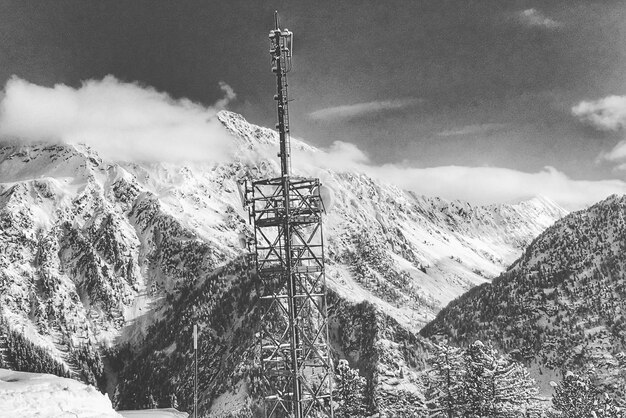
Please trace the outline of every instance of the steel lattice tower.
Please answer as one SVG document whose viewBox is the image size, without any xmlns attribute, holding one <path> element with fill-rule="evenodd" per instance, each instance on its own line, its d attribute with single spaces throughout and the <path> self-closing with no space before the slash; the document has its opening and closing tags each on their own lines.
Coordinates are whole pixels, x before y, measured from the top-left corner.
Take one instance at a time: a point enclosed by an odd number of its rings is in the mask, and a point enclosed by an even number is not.
<svg viewBox="0 0 626 418">
<path fill-rule="evenodd" d="M 277 14 L 275 14 L 275 27 L 269 34 L 272 69 L 277 79 L 277 94 L 273 97 L 277 102 L 278 119 L 277 128 L 280 140 L 281 177 L 246 182 L 245 199 L 255 234 L 254 247 L 259 294 L 262 312 L 260 339 L 261 366 L 265 393 L 266 417 L 333 417 L 332 396 L 332 381 L 333 371 L 329 348 L 322 222 L 323 203 L 321 199 L 319 179 L 291 176 L 287 81 L 286 73 L 291 69 L 293 34 L 287 30 L 280 30 Z"/>
</svg>

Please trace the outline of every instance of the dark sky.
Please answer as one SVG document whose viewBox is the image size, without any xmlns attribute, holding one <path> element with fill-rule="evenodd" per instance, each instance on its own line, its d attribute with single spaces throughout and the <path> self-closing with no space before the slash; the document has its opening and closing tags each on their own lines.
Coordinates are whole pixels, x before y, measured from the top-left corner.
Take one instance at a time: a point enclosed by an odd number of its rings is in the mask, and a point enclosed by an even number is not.
<svg viewBox="0 0 626 418">
<path fill-rule="evenodd" d="M 224 80 L 238 95 L 230 107 L 253 122 L 268 126 L 274 126 L 273 77 L 270 71 L 267 34 L 273 23 L 273 9 L 279 9 L 283 25 L 294 31 L 294 70 L 289 74 L 292 132 L 316 145 L 327 146 L 337 140 L 355 143 L 377 164 L 392 162 L 418 167 L 447 165 L 503 167 L 532 172 L 550 164 L 574 179 L 624 178 L 624 173 L 598 156 L 611 150 L 624 136 L 620 129 L 607 130 L 582 123 L 571 111 L 581 101 L 626 94 L 626 4 L 622 1 L 509 1 L 505 0 L 359 1 L 137 1 L 4 1 L 0 3 L 0 80 L 3 84 L 11 75 L 48 87 L 60 82 L 72 86 L 110 74 L 124 81 L 135 81 L 172 94 L 209 105 L 224 95 L 217 84 Z"/>
</svg>

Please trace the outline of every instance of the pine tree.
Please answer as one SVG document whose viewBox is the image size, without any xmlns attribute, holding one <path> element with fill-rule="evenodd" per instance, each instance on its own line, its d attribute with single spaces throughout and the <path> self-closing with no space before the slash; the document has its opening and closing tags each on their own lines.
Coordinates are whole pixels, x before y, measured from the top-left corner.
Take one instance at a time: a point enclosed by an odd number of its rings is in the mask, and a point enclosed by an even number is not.
<svg viewBox="0 0 626 418">
<path fill-rule="evenodd" d="M 364 400 L 365 379 L 359 375 L 357 370 L 351 368 L 346 360 L 340 360 L 336 372 L 336 386 L 335 397 L 338 407 L 335 413 L 335 417 L 340 418 L 355 418 L 365 416 L 366 410 Z"/>
<path fill-rule="evenodd" d="M 497 357 L 497 353 L 494 352 L 495 364 L 492 375 L 492 393 L 496 416 L 512 416 L 528 409 L 532 400 L 537 396 L 538 390 L 527 369 L 519 363 L 513 362 L 507 357 Z"/>
<path fill-rule="evenodd" d="M 148 399 L 148 408 L 150 409 L 154 409 L 158 408 L 158 404 L 152 393 L 150 393 Z"/>
<path fill-rule="evenodd" d="M 568 371 L 562 382 L 557 385 L 555 391 L 552 401 L 555 409 L 561 413 L 557 416 L 561 418 L 580 418 L 584 417 L 599 418 L 622 418 L 625 411 L 616 405 L 613 399 L 606 393 L 602 396 L 599 390 L 593 381 L 592 376 L 580 376 Z"/>
<path fill-rule="evenodd" d="M 439 345 L 435 345 L 435 355 L 430 359 L 431 367 L 427 376 L 426 402 L 429 412 L 429 417 L 445 417 L 452 418 L 457 407 L 457 400 L 459 396 L 460 384 L 463 378 L 463 373 L 461 354 L 461 349 L 443 344 Z"/>
<path fill-rule="evenodd" d="M 461 402 L 461 409 L 466 417 L 491 417 L 495 408 L 493 406 L 493 391 L 491 386 L 488 381 L 492 371 L 493 358 L 488 355 L 487 350 L 482 342 L 476 341 L 467 348 L 463 354 L 463 358 L 465 371 L 459 398 Z"/>
<path fill-rule="evenodd" d="M 173 408 L 178 408 L 178 401 L 175 393 L 172 393 L 170 396 L 170 406 Z"/>
<path fill-rule="evenodd" d="M 436 355 L 431 361 L 432 365 L 426 384 L 426 402 L 430 417 L 450 418 L 455 417 L 520 417 L 534 409 L 532 402 L 538 391 L 526 368 L 512 360 L 507 356 L 502 356 L 494 349 L 486 346 L 479 340 L 463 350 L 443 345 L 436 346 Z"/>
<path fill-rule="evenodd" d="M 119 385 L 116 385 L 112 401 L 112 404 L 115 409 L 119 408 L 120 400 L 120 389 Z"/>
<path fill-rule="evenodd" d="M 556 386 L 552 402 L 555 409 L 561 412 L 561 417 L 566 418 L 588 418 L 592 416 L 597 393 L 592 385 L 589 376 L 581 376 L 568 372 L 562 382 Z"/>
</svg>

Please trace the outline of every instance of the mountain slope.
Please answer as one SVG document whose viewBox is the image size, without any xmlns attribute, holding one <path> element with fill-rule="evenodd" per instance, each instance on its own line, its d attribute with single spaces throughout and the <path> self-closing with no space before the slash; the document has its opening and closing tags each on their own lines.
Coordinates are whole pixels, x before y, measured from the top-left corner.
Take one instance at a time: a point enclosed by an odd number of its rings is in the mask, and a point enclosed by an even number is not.
<svg viewBox="0 0 626 418">
<path fill-rule="evenodd" d="M 63 145 L 35 146 L 8 146 L 0 149 L 0 174 L 4 181 L 0 186 L 0 250 L 0 296 L 3 314 L 13 329 L 19 329 L 35 343 L 48 349 L 52 356 L 65 362 L 69 369 L 78 368 L 80 346 L 95 357 L 89 361 L 99 362 L 97 351 L 90 347 L 109 346 L 131 321 L 137 326 L 125 329 L 128 339 L 142 329 L 141 322 L 152 322 L 167 296 L 174 297 L 180 287 L 195 283 L 198 277 L 238 254 L 236 232 L 218 239 L 229 216 L 227 199 L 212 199 L 215 208 L 206 210 L 201 232 L 212 239 L 201 239 L 196 232 L 174 216 L 177 212 L 159 194 L 159 189 L 148 182 L 167 171 L 163 166 L 146 175 L 139 166 L 132 166 L 144 179 L 144 185 L 137 181 L 135 175 L 119 165 L 102 162 L 93 151 L 83 147 Z M 196 205 L 188 210 L 199 210 L 196 195 L 199 190 L 182 203 Z M 179 178 L 185 176 L 185 170 L 176 170 Z M 186 189 L 182 187 L 173 192 L 183 195 Z M 182 181 L 174 177 L 169 182 Z"/>
<path fill-rule="evenodd" d="M 437 315 L 436 319 L 421 330 L 424 336 L 444 335 L 455 343 L 466 344 L 476 339 L 491 340 L 505 350 L 533 364 L 537 380 L 544 383 L 544 390 L 549 390 L 546 380 L 538 373 L 559 377 L 564 370 L 580 371 L 593 368 L 600 384 L 621 401 L 626 401 L 626 324 L 624 314 L 626 307 L 626 260 L 623 255 L 626 248 L 626 196 L 613 196 L 588 209 L 571 214 L 550 227 L 530 244 L 521 258 L 505 273 L 491 283 L 477 287 L 454 301 Z"/>
<path fill-rule="evenodd" d="M 151 337 L 148 326 L 174 320 L 173 303 L 208 285 L 216 274 L 229 266 L 244 252 L 240 241 L 251 232 L 238 194 L 238 181 L 276 175 L 278 166 L 267 149 L 278 142 L 275 132 L 248 124 L 241 116 L 224 111 L 218 116 L 231 135 L 238 156 L 229 161 L 186 164 L 162 163 L 127 163 L 102 160 L 92 149 L 78 145 L 26 145 L 6 144 L 0 147 L 0 311 L 10 329 L 19 332 L 65 366 L 75 377 L 105 386 L 104 372 L 109 366 L 103 354 L 109 346 L 129 344 L 139 352 Z M 293 169 L 304 175 L 319 175 L 336 199 L 325 220 L 328 286 L 348 313 L 364 302 L 377 320 L 395 324 L 393 335 L 417 332 L 446 303 L 476 284 L 487 282 L 518 256 L 529 241 L 566 212 L 542 197 L 511 205 L 478 206 L 413 195 L 359 173 L 305 167 Z M 398 354 L 396 342 L 382 333 L 369 345 L 393 347 L 385 352 L 391 356 Z M 296 139 L 291 149 L 304 155 L 321 152 Z M 360 348 L 348 354 L 359 367 Z M 354 342 L 335 343 L 339 354 Z M 364 367 L 378 368 L 377 362 Z"/>
<path fill-rule="evenodd" d="M 209 277 L 197 288 L 184 291 L 159 320 L 148 329 L 145 340 L 140 346 L 121 345 L 115 354 L 119 384 L 115 401 L 119 408 L 135 408 L 176 406 L 188 411 L 193 407 L 193 355 L 192 334 L 193 324 L 197 324 L 200 331 L 198 355 L 200 410 L 218 415 L 243 406 L 249 398 L 256 403 L 260 400 L 262 379 L 259 368 L 260 360 L 255 336 L 260 330 L 260 313 L 255 295 L 256 285 L 246 273 L 248 269 L 243 259 L 237 259 Z M 345 358 L 367 379 L 366 397 L 370 410 L 393 412 L 398 406 L 384 402 L 390 398 L 422 396 L 420 372 L 424 367 L 424 353 L 428 349 L 417 335 L 407 330 L 370 302 L 350 303 L 329 289 L 328 299 L 331 351 L 335 359 Z"/>
</svg>

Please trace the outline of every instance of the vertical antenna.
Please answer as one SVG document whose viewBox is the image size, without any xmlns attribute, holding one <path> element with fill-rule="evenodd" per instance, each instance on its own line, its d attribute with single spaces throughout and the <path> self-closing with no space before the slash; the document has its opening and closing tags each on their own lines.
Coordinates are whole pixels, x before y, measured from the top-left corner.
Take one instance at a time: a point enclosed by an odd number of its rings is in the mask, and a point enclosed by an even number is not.
<svg viewBox="0 0 626 418">
<path fill-rule="evenodd" d="M 280 29 L 278 13 L 274 14 L 274 29 L 269 32 L 272 71 L 276 76 L 277 127 L 280 143 L 281 177 L 251 181 L 250 189 L 246 183 L 245 199 L 254 228 L 254 259 L 258 276 L 258 290 L 261 312 L 260 351 L 266 418 L 302 418 L 333 417 L 332 392 L 333 367 L 328 342 L 328 327 L 322 223 L 323 204 L 319 195 L 320 183 L 316 178 L 291 177 L 290 138 L 287 85 L 287 74 L 291 69 L 293 35 L 288 29 Z"/>
<path fill-rule="evenodd" d="M 290 136 L 287 85 L 287 74 L 291 69 L 291 63 L 293 39 L 293 33 L 286 29 L 282 31 L 279 27 L 279 20 L 278 13 L 276 10 L 275 15 L 275 29 L 271 31 L 269 35 L 270 41 L 270 52 L 272 63 L 272 72 L 276 73 L 277 85 L 277 94 L 273 97 L 277 102 L 277 109 L 278 121 L 276 125 L 280 139 L 280 146 L 281 172 L 282 176 L 289 176 L 291 171 L 290 154 Z"/>
</svg>

